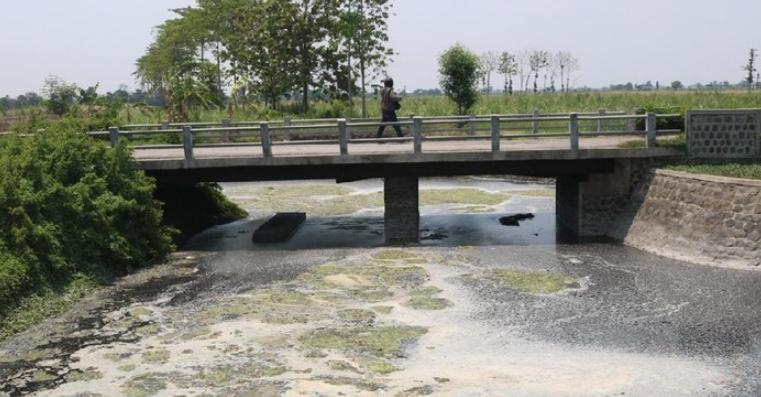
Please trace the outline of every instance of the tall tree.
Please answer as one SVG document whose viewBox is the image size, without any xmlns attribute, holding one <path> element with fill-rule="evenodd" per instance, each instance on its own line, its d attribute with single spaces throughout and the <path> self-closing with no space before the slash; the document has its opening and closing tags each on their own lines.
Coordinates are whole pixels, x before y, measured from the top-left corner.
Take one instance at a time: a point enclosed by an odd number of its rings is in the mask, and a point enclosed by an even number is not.
<svg viewBox="0 0 761 397">
<path fill-rule="evenodd" d="M 336 32 L 342 36 L 342 42 L 347 54 L 347 62 L 351 74 L 358 70 L 362 104 L 362 116 L 367 118 L 367 79 L 382 73 L 394 51 L 388 45 L 388 26 L 387 22 L 392 6 L 391 0 L 341 0 L 342 22 Z M 352 94 L 350 85 L 348 94 Z M 353 80 L 349 75 L 349 83 Z"/>
<path fill-rule="evenodd" d="M 504 88 L 504 93 L 511 95 L 513 94 L 513 78 L 518 72 L 518 63 L 516 59 L 516 56 L 505 51 L 501 53 L 498 71 L 504 76 L 505 83 Z"/>
<path fill-rule="evenodd" d="M 748 74 L 745 80 L 749 93 L 752 91 L 755 75 L 756 70 L 757 72 L 756 66 L 757 54 L 757 50 L 752 48 L 750 51 L 748 62 L 743 69 L 748 72 Z"/>
<path fill-rule="evenodd" d="M 480 57 L 480 71 L 482 74 L 484 81 L 484 90 L 488 95 L 491 91 L 491 77 L 493 72 L 498 68 L 499 64 L 499 58 L 496 53 L 490 51 L 483 53 Z"/>
<path fill-rule="evenodd" d="M 440 83 L 443 91 L 458 107 L 458 114 L 463 115 L 471 109 L 478 99 L 478 90 L 477 90 L 479 66 L 479 56 L 458 43 L 441 55 L 439 62 Z"/>
</svg>

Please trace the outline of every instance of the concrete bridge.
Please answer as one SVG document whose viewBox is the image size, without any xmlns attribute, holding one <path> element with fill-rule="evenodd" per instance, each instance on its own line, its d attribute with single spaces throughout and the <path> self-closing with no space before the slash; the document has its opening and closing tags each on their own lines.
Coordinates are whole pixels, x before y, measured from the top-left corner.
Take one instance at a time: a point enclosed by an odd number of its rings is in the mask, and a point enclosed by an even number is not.
<svg viewBox="0 0 761 397">
<path fill-rule="evenodd" d="M 265 122 L 247 125 L 188 125 L 138 126 L 91 133 L 95 136 L 107 137 L 115 144 L 122 139 L 143 142 L 135 147 L 136 165 L 162 183 L 176 183 L 332 179 L 342 182 L 373 178 L 384 178 L 386 239 L 389 244 L 417 242 L 419 238 L 418 177 L 473 175 L 516 175 L 557 178 L 558 229 L 574 237 L 598 237 L 615 216 L 614 209 L 599 209 L 624 200 L 640 165 L 659 159 L 684 156 L 683 152 L 657 146 L 657 140 L 667 135 L 680 134 L 682 130 L 657 130 L 658 120 L 680 116 L 651 114 L 642 115 L 607 114 L 529 115 L 430 118 L 416 117 L 396 123 L 380 123 L 371 121 L 313 120 L 299 124 L 287 121 L 280 123 Z M 407 133 L 404 138 L 371 138 L 379 125 L 402 127 Z M 638 137 L 642 141 L 641 148 L 626 149 L 619 146 Z M 172 140 L 182 143 L 166 144 L 146 143 L 159 139 Z"/>
</svg>

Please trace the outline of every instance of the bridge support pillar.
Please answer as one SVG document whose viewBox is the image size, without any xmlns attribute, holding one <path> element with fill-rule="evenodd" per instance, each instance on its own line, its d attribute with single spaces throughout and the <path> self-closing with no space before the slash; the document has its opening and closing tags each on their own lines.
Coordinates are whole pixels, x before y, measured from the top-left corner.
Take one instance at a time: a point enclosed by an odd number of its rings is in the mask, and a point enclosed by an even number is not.
<svg viewBox="0 0 761 397">
<path fill-rule="evenodd" d="M 620 225 L 616 223 L 629 204 L 633 189 L 634 177 L 639 166 L 631 160 L 616 160 L 615 167 L 613 173 L 572 176 L 564 176 L 557 178 L 556 187 L 556 222 L 559 239 L 569 241 L 609 237 Z"/>
<path fill-rule="evenodd" d="M 387 245 L 401 245 L 418 243 L 420 238 L 419 190 L 418 177 L 386 177 L 384 181 L 385 227 L 385 237 Z"/>
</svg>

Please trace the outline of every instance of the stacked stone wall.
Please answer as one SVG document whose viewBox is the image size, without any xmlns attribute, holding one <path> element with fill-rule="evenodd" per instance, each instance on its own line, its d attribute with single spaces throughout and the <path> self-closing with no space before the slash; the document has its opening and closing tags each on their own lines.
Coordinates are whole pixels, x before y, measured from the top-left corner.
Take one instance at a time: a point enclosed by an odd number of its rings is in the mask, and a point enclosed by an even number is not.
<svg viewBox="0 0 761 397">
<path fill-rule="evenodd" d="M 696 175 L 671 171 L 658 170 L 651 172 L 634 191 L 631 204 L 632 212 L 620 219 L 618 223 L 629 226 L 620 237 L 626 244 L 655 254 L 713 266 L 743 268 L 761 266 L 761 181 Z"/>
</svg>

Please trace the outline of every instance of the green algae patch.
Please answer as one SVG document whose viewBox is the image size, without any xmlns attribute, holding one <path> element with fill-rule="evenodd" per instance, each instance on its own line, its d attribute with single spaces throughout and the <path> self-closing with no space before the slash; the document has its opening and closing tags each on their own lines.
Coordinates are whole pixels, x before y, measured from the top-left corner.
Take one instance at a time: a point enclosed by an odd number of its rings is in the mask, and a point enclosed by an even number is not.
<svg viewBox="0 0 761 397">
<path fill-rule="evenodd" d="M 424 310 L 429 311 L 442 310 L 452 306 L 452 302 L 443 298 L 436 297 L 436 295 L 442 292 L 442 290 L 436 287 L 431 286 L 415 290 L 410 293 L 410 298 L 406 304 L 408 306 L 417 310 Z"/>
<path fill-rule="evenodd" d="M 350 363 L 346 361 L 340 360 L 330 360 L 326 363 L 331 369 L 337 371 L 350 372 L 361 373 L 355 366 Z"/>
<path fill-rule="evenodd" d="M 206 325 L 239 318 L 256 319 L 266 323 L 283 325 L 288 324 L 306 323 L 325 319 L 326 315 L 321 305 L 314 301 L 307 295 L 296 291 L 271 289 L 265 289 L 257 292 L 252 297 L 238 297 L 227 302 L 200 312 L 196 317 L 199 323 Z"/>
<path fill-rule="evenodd" d="M 160 365 L 165 364 L 170 360 L 170 351 L 163 349 L 159 349 L 157 350 L 151 350 L 143 352 L 141 356 L 143 363 L 148 364 Z"/>
<path fill-rule="evenodd" d="M 241 365 L 223 365 L 209 369 L 204 370 L 195 377 L 197 381 L 201 383 L 203 387 L 216 388 L 226 387 L 238 384 L 248 384 L 254 379 L 279 376 L 286 372 L 287 368 L 278 363 L 266 362 L 251 362 Z"/>
<path fill-rule="evenodd" d="M 367 369 L 375 373 L 385 375 L 400 370 L 388 362 L 381 360 L 371 362 L 367 365 Z"/>
<path fill-rule="evenodd" d="M 325 349 L 366 354 L 381 358 L 390 358 L 401 357 L 405 344 L 414 342 L 421 336 L 427 333 L 427 329 L 422 327 L 402 326 L 388 326 L 384 327 L 366 327 L 331 329 L 319 329 L 302 336 L 298 340 L 306 347 L 316 349 Z"/>
<path fill-rule="evenodd" d="M 67 382 L 87 382 L 100 379 L 103 377 L 103 374 L 93 369 L 88 369 L 84 371 L 75 370 L 69 373 L 66 377 Z"/>
<path fill-rule="evenodd" d="M 379 390 L 383 388 L 383 386 L 377 383 L 355 378 L 345 377 L 321 376 L 311 379 L 313 380 L 336 386 L 352 386 L 358 389 L 368 391 L 374 392 Z"/>
<path fill-rule="evenodd" d="M 372 309 L 376 312 L 380 314 L 384 314 L 387 315 L 391 313 L 395 307 L 391 306 L 373 306 Z"/>
<path fill-rule="evenodd" d="M 160 329 L 157 325 L 153 324 L 148 324 L 139 327 L 135 329 L 135 333 L 136 333 L 141 336 L 146 337 L 155 335 L 159 333 Z"/>
<path fill-rule="evenodd" d="M 510 199 L 511 195 L 502 193 L 493 193 L 484 191 L 479 189 L 469 188 L 460 188 L 458 189 L 446 189 L 426 190 L 420 191 L 420 205 L 424 206 L 429 205 L 455 204 L 470 205 L 486 205 L 491 206 L 500 204 Z"/>
<path fill-rule="evenodd" d="M 375 319 L 375 314 L 373 311 L 360 309 L 346 309 L 338 312 L 338 316 L 342 321 L 352 323 L 364 323 L 368 324 L 372 323 Z"/>
<path fill-rule="evenodd" d="M 127 365 L 122 365 L 117 367 L 117 370 L 123 372 L 130 372 L 134 371 L 137 367 L 137 365 L 133 364 L 125 364 Z"/>
<path fill-rule="evenodd" d="M 435 391 L 433 387 L 429 385 L 424 385 L 426 386 L 422 386 L 411 388 L 397 394 L 396 397 L 406 397 L 423 396 L 432 395 Z"/>
<path fill-rule="evenodd" d="M 108 353 L 103 354 L 103 358 L 104 358 L 113 362 L 117 363 L 126 360 L 130 358 L 135 354 L 131 352 L 118 353 L 112 352 Z"/>
<path fill-rule="evenodd" d="M 578 282 L 575 278 L 562 274 L 547 272 L 528 272 L 500 269 L 491 272 L 487 277 L 497 282 L 502 286 L 506 288 L 532 294 L 543 294 L 556 293 L 569 288 L 578 288 Z"/>
<path fill-rule="evenodd" d="M 31 382 L 36 383 L 48 382 L 56 379 L 58 377 L 55 375 L 50 373 L 43 370 L 37 370 L 32 373 L 31 380 Z"/>
<path fill-rule="evenodd" d="M 302 211 L 311 215 L 322 216 L 349 215 L 366 208 L 382 205 L 382 200 L 378 194 L 363 195 L 359 194 L 351 194 L 354 190 L 341 186 L 319 185 L 287 185 L 257 189 L 253 197 L 240 200 L 239 204 L 248 208 L 252 208 L 257 213 L 268 213 Z"/>
<path fill-rule="evenodd" d="M 372 255 L 373 259 L 384 261 L 402 261 L 413 260 L 421 257 L 417 254 L 401 250 L 382 250 Z"/>
<path fill-rule="evenodd" d="M 122 394 L 128 397 L 148 397 L 153 396 L 166 389 L 167 388 L 166 375 L 157 373 L 147 373 L 131 378 L 121 387 Z"/>
<path fill-rule="evenodd" d="M 130 316 L 135 317 L 150 317 L 153 313 L 153 311 L 147 308 L 143 307 L 137 307 L 129 310 L 129 312 Z"/>
<path fill-rule="evenodd" d="M 511 191 L 514 195 L 531 197 L 544 198 L 554 198 L 556 195 L 556 191 L 551 189 L 544 190 L 525 190 Z"/>
</svg>

